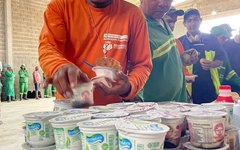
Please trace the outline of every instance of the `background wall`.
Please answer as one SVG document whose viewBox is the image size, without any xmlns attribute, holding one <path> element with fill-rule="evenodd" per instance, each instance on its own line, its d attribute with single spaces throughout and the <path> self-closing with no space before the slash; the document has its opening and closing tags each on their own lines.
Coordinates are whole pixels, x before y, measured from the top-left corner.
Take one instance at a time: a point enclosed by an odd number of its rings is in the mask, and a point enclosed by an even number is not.
<svg viewBox="0 0 240 150">
<path fill-rule="evenodd" d="M 50 0 L 0 0 L 0 59 L 5 65 L 7 64 L 6 60 L 6 56 L 5 39 L 6 30 L 5 21 L 4 1 L 11 1 L 11 6 L 12 22 L 12 47 L 13 69 L 16 75 L 15 80 L 15 92 L 18 99 L 19 95 L 19 79 L 18 72 L 20 68 L 21 64 L 26 64 L 26 69 L 30 72 L 29 83 L 29 90 L 33 90 L 34 88 L 33 84 L 32 73 L 34 70 L 35 66 L 38 66 L 38 42 L 39 34 L 41 30 L 43 23 L 43 14 L 46 7 Z"/>
<path fill-rule="evenodd" d="M 4 62 L 5 60 L 5 56 L 4 58 L 5 54 L 5 48 L 4 44 L 5 42 L 4 33 L 5 35 L 4 28 L 4 0 L 0 0 L 0 61 Z"/>
</svg>

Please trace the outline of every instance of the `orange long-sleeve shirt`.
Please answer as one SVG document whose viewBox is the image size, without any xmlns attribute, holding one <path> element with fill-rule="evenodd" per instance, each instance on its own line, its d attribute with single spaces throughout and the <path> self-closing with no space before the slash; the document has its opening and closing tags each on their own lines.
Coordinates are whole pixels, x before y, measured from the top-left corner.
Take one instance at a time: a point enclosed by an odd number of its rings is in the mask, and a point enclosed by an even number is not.
<svg viewBox="0 0 240 150">
<path fill-rule="evenodd" d="M 93 7 L 86 2 L 86 0 L 52 0 L 49 4 L 44 14 L 44 18 L 45 22 L 40 36 L 39 55 L 40 64 L 47 77 L 52 77 L 57 70 L 64 65 L 71 63 L 77 66 L 91 78 L 95 76 L 95 74 L 90 67 L 82 63 L 84 60 L 94 65 L 96 58 L 103 57 L 102 44 L 104 43 L 108 43 L 107 50 L 107 57 L 112 57 L 120 62 L 124 72 L 126 73 L 127 60 L 130 60 L 131 66 L 128 77 L 132 88 L 130 93 L 126 98 L 126 99 L 134 97 L 139 90 L 143 87 L 149 76 L 152 67 L 147 30 L 145 19 L 141 11 L 135 6 L 122 0 L 113 0 L 112 4 L 104 8 L 97 8 Z M 105 97 L 96 91 L 94 93 L 94 105 L 103 105 L 120 101 L 122 97 L 116 96 L 109 96 Z M 62 98 L 58 93 L 57 98 L 58 99 Z M 97 33 L 100 35 L 98 39 Z M 99 39 L 101 39 L 102 45 Z"/>
</svg>

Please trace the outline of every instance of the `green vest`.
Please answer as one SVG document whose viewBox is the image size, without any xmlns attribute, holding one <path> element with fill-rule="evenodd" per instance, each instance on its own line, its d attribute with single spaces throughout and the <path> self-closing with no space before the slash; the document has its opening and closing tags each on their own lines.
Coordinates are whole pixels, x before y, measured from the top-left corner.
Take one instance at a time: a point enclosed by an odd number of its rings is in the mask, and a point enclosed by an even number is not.
<svg viewBox="0 0 240 150">
<path fill-rule="evenodd" d="M 218 70 L 217 68 L 213 68 L 211 69 L 210 70 L 211 76 L 215 89 L 217 96 L 219 92 L 219 88 L 221 84 L 220 83 L 219 77 Z M 204 59 L 211 61 L 213 61 L 215 56 L 215 51 L 205 51 L 205 56 L 206 58 Z M 191 96 L 192 90 L 192 85 L 191 83 L 187 83 L 187 89 Z M 193 65 L 188 66 L 186 67 L 189 73 L 192 74 L 193 72 Z"/>
</svg>

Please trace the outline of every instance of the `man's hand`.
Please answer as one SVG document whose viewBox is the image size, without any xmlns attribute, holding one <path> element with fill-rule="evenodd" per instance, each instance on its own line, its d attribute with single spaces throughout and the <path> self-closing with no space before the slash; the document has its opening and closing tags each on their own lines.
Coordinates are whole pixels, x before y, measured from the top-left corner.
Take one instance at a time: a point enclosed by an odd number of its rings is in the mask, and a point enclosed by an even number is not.
<svg viewBox="0 0 240 150">
<path fill-rule="evenodd" d="M 201 60 L 200 58 L 200 63 L 202 67 L 203 70 L 208 70 L 212 68 L 212 61 L 209 61 L 203 58 Z"/>
<path fill-rule="evenodd" d="M 181 56 L 182 62 L 184 66 L 188 66 L 193 64 L 199 60 L 198 55 L 199 57 L 199 52 L 198 54 L 197 50 L 193 49 L 189 49 L 189 50 L 184 51 Z"/>
<path fill-rule="evenodd" d="M 127 96 L 130 92 L 131 90 L 131 86 L 128 79 L 127 74 L 126 76 L 123 72 L 119 72 L 118 74 L 117 72 L 117 78 L 115 82 L 114 80 L 114 82 L 109 79 L 106 78 L 107 82 L 109 82 L 113 85 L 112 86 L 111 88 L 105 85 L 101 82 L 98 82 L 94 83 L 95 89 L 99 91 L 99 92 L 105 96 L 112 95 L 118 95 L 123 97 Z"/>
<path fill-rule="evenodd" d="M 78 67 L 72 64 L 67 64 L 62 67 L 56 72 L 52 78 L 46 78 L 44 82 L 44 87 L 47 87 L 49 83 L 50 84 L 54 84 L 52 85 L 55 86 L 58 92 L 65 98 L 71 98 L 73 93 L 72 88 L 76 87 L 77 85 L 82 83 L 83 82 L 88 82 L 90 81 L 86 74 L 81 71 Z"/>
<path fill-rule="evenodd" d="M 201 60 L 200 58 L 200 63 L 203 69 L 204 70 L 208 70 L 212 68 L 216 68 L 220 66 L 221 64 L 222 66 L 222 61 L 218 60 L 212 61 L 207 60 L 203 58 Z"/>
</svg>

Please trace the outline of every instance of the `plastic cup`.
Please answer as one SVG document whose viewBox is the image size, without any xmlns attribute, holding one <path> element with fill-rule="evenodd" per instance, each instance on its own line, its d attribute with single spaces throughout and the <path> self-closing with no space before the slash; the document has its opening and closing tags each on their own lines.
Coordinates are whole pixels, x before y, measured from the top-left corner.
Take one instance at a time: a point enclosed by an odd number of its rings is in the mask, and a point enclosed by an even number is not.
<svg viewBox="0 0 240 150">
<path fill-rule="evenodd" d="M 110 118 L 112 119 L 97 119 L 86 121 L 81 122 L 76 125 L 78 125 L 81 132 L 82 148 L 84 150 L 118 150 L 118 135 L 115 126 L 116 119 Z"/>
<path fill-rule="evenodd" d="M 62 113 L 56 112 L 34 112 L 36 113 L 31 113 L 23 115 L 25 119 L 26 125 L 26 133 L 25 131 L 26 142 L 30 144 L 33 147 L 45 147 L 53 145 L 55 142 L 54 138 L 53 129 L 49 121 L 51 119 L 61 114 Z"/>
<path fill-rule="evenodd" d="M 56 100 L 52 101 L 54 102 L 54 111 L 64 111 L 69 109 L 73 109 L 72 108 L 70 100 Z"/>
<path fill-rule="evenodd" d="M 56 117 L 50 120 L 51 123 L 53 128 L 54 132 L 55 141 L 57 150 L 68 150 L 81 149 L 82 145 L 81 146 L 80 132 L 79 127 L 78 129 L 77 123 L 82 121 L 89 120 L 91 119 L 91 115 L 83 114 L 70 114 L 72 115 L 68 115 Z"/>
<path fill-rule="evenodd" d="M 174 148 L 178 147 L 180 142 L 181 136 L 181 135 L 183 128 L 185 117 L 186 116 L 180 115 L 173 115 L 178 113 L 177 112 L 173 113 L 173 112 L 158 110 L 153 110 L 148 112 L 148 114 L 154 115 L 160 117 L 161 119 L 161 123 L 168 126 L 169 127 L 169 131 L 167 133 L 165 141 L 165 148 Z"/>
<path fill-rule="evenodd" d="M 240 129 L 233 126 L 230 126 L 232 127 L 228 130 L 226 130 L 226 143 L 230 145 L 229 146 L 230 150 L 238 150 L 238 148 L 237 143 L 238 145 L 237 141 L 238 142 L 237 140 L 238 132 Z"/>
<path fill-rule="evenodd" d="M 88 106 L 93 105 L 94 102 L 93 97 L 93 83 L 91 82 L 85 82 L 87 83 L 82 83 L 77 87 L 73 89 L 73 96 L 71 100 L 72 106 L 75 108 L 87 107 Z"/>
<path fill-rule="evenodd" d="M 93 67 L 93 71 L 95 72 L 97 77 L 105 77 L 111 79 L 109 80 L 115 81 L 116 79 L 116 75 L 119 70 L 113 68 L 101 66 L 95 66 L 97 67 Z"/>
<path fill-rule="evenodd" d="M 169 129 L 168 127 L 164 125 L 159 123 L 146 121 L 136 120 L 129 120 L 123 119 L 117 121 L 116 126 L 117 129 L 119 134 L 119 150 L 129 150 L 144 149 L 149 150 L 154 149 L 163 150 L 165 137 Z"/>
<path fill-rule="evenodd" d="M 191 112 L 187 114 L 187 118 L 190 136 L 190 140 L 193 146 L 201 148 L 208 148 L 206 149 L 212 148 L 216 148 L 220 147 L 224 140 L 225 130 L 225 123 L 227 114 L 226 112 L 216 111 L 209 111 L 207 112 Z"/>
<path fill-rule="evenodd" d="M 102 83 L 108 87 L 109 88 L 113 87 L 112 86 L 112 84 L 106 80 L 106 78 L 102 76 L 103 77 L 95 77 L 91 79 L 93 83 Z"/>
</svg>

